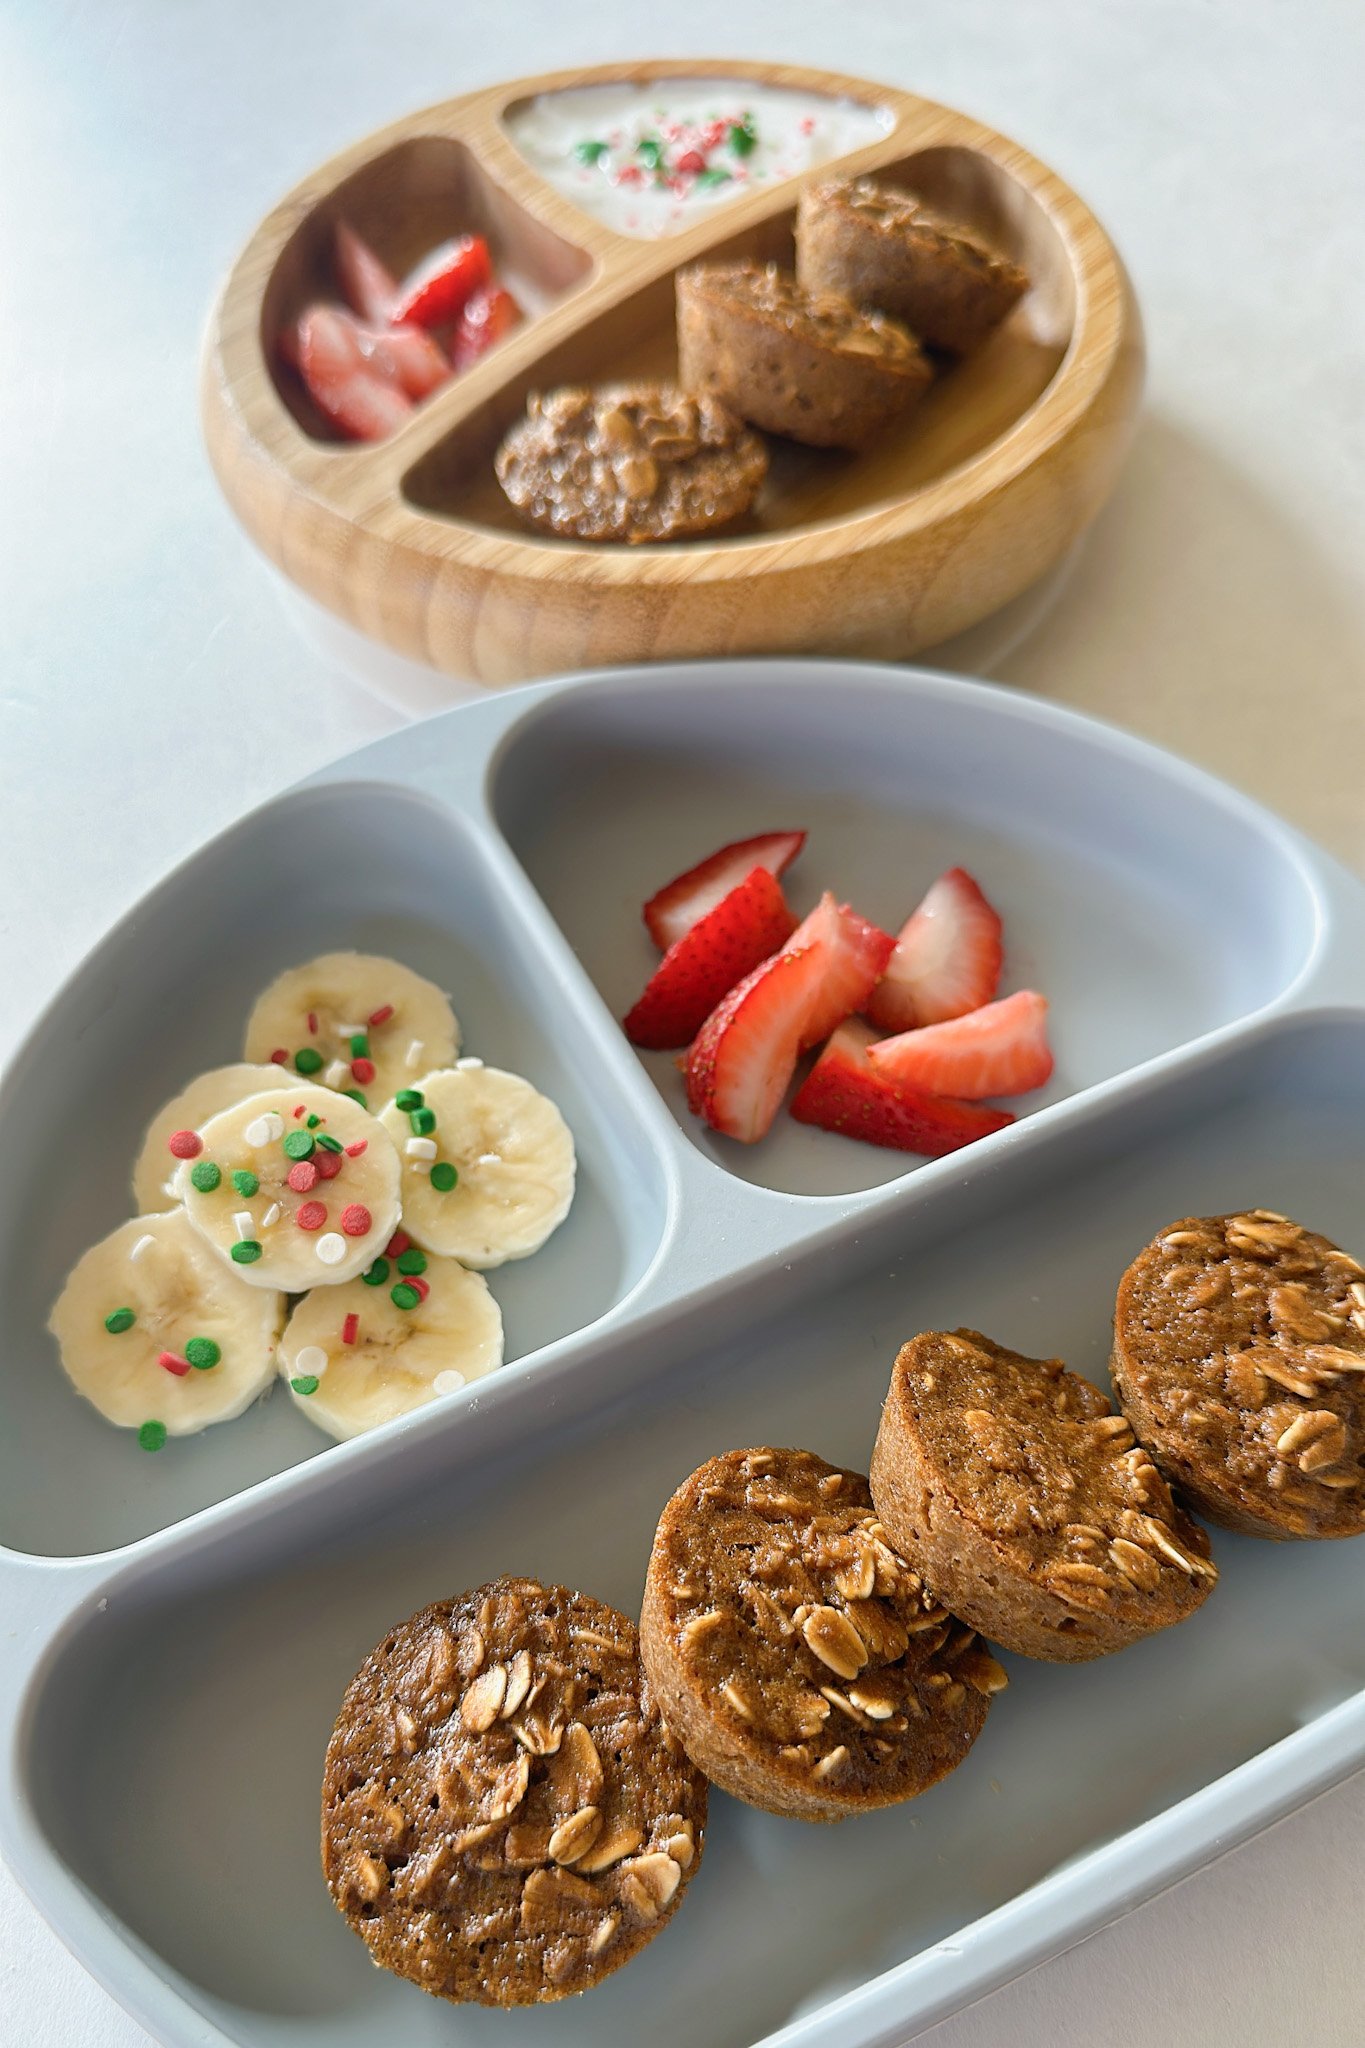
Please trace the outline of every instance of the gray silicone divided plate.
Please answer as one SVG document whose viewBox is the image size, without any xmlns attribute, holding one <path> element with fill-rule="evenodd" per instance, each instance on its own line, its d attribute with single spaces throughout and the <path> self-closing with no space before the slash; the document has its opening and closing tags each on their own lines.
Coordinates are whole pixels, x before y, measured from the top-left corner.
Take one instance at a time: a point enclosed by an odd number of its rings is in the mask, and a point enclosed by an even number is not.
<svg viewBox="0 0 1365 2048">
<path fill-rule="evenodd" d="M 1365 1582 L 1357 1547 L 1216 1540 L 1222 1583 L 1191 1624 L 1101 1663 L 1067 1669 L 1011 1659 L 1011 1683 L 964 1767 L 917 1803 L 832 1830 L 775 1820 L 715 1796 L 705 1860 L 674 1926 L 588 1999 L 506 2016 L 446 2007 L 375 1971 L 328 1901 L 317 1868 L 319 1762 L 343 1684 L 387 1626 L 428 1600 L 507 1571 L 564 1580 L 634 1610 L 656 1512 L 702 1457 L 744 1443 L 803 1444 L 865 1469 L 892 1358 L 905 1335 L 965 1321 L 1103 1378 L 1115 1282 L 1136 1248 L 1175 1214 L 1248 1204 L 1283 1209 L 1357 1249 L 1365 1240 L 1365 892 L 1312 847 L 1224 787 L 1130 739 L 1037 701 L 941 676 L 828 663 L 687 665 L 541 686 L 461 709 L 377 744 L 253 815 L 170 876 L 73 976 L 0 1088 L 8 1227 L 1 1229 L 0 1593 L 6 1614 L 4 1847 L 19 1876 L 89 1968 L 165 2042 L 373 2048 L 373 2042 L 691 2046 L 890 2044 L 1063 1946 L 1365 1762 Z M 455 992 L 470 1049 L 526 1072 L 561 1101 L 580 1143 L 582 1188 L 568 1224 L 536 1260 L 492 1275 L 507 1316 L 510 1363 L 498 1377 L 369 1438 L 331 1449 L 284 1401 L 149 1460 L 69 1393 L 43 1331 L 47 1307 L 73 1254 L 123 1214 L 127 1169 L 145 1114 L 192 1071 L 233 1055 L 250 994 L 284 962 L 347 942 L 399 954 Z M 752 1151 L 709 1139 L 687 1120 L 669 1060 L 639 1061 L 614 1022 L 652 966 L 638 911 L 649 888 L 720 840 L 791 824 L 812 835 L 790 887 L 800 909 L 826 884 L 893 924 L 938 870 L 961 861 L 1005 911 L 1011 984 L 1036 983 L 1054 1000 L 1057 1083 L 1014 1128 L 942 1162 L 913 1162 L 792 1125 Z M 67 1178 L 62 1132 L 81 1130 L 83 1175 Z"/>
</svg>

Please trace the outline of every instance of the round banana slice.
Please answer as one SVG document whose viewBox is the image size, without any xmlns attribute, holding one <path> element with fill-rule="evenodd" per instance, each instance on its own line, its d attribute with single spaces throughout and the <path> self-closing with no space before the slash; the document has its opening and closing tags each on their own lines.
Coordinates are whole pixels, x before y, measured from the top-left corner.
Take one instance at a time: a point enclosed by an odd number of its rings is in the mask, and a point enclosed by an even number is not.
<svg viewBox="0 0 1365 2048">
<path fill-rule="evenodd" d="M 468 1058 L 445 1070 L 428 1073 L 397 1094 L 380 1118 L 402 1157 L 402 1207 L 404 1227 L 422 1248 L 476 1268 L 491 1268 L 535 1253 L 567 1216 L 574 1194 L 576 1164 L 573 1137 L 557 1106 L 523 1078 Z"/>
<path fill-rule="evenodd" d="M 198 1076 L 159 1110 L 150 1123 L 133 1171 L 132 1186 L 135 1205 L 139 1213 L 150 1213 L 170 1207 L 175 1200 L 170 1184 L 178 1163 L 177 1151 L 168 1142 L 186 1131 L 193 1133 L 212 1116 L 264 1090 L 279 1088 L 281 1077 L 278 1066 L 238 1063 L 216 1068 Z"/>
<path fill-rule="evenodd" d="M 251 1062 L 271 1061 L 328 1088 L 359 1095 L 364 1106 L 379 1107 L 416 1074 L 453 1061 L 460 1047 L 460 1028 L 448 998 L 438 987 L 392 959 L 350 952 L 323 955 L 280 975 L 257 1000 L 247 1025 L 244 1056 Z"/>
<path fill-rule="evenodd" d="M 72 1385 L 113 1424 L 139 1429 L 146 1449 L 158 1449 L 167 1435 L 188 1435 L 237 1416 L 272 1383 L 285 1304 L 281 1293 L 247 1285 L 218 1259 L 189 1222 L 182 1208 L 128 1221 L 82 1255 L 69 1276 L 48 1322 Z"/>
<path fill-rule="evenodd" d="M 381 1256 L 363 1277 L 341 1288 L 313 1291 L 295 1307 L 278 1348 L 279 1368 L 297 1405 L 315 1423 L 338 1439 L 349 1438 L 454 1392 L 503 1363 L 503 1328 L 500 1310 L 483 1277 L 453 1260 L 429 1258 L 413 1246 L 396 1259 Z"/>
<path fill-rule="evenodd" d="M 253 1096 L 207 1120 L 197 1134 L 197 1148 L 182 1159 L 171 1185 L 194 1227 L 240 1278 L 252 1286 L 296 1292 L 349 1280 L 370 1264 L 392 1236 L 399 1214 L 399 1159 L 380 1121 L 341 1094 L 297 1083 Z"/>
</svg>

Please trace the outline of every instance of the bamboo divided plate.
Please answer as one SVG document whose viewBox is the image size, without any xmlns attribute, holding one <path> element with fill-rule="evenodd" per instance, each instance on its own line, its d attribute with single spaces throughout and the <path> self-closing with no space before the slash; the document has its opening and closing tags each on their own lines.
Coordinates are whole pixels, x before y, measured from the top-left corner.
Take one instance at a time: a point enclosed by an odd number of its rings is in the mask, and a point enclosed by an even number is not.
<svg viewBox="0 0 1365 2048">
<path fill-rule="evenodd" d="M 711 654 L 813 651 L 904 658 L 962 631 L 1022 592 L 1064 555 L 1108 496 L 1127 448 L 1142 384 L 1143 348 L 1137 307 L 1120 259 L 1094 216 L 1060 178 L 1019 146 L 965 115 L 906 92 L 825 71 L 727 60 L 654 61 L 544 74 L 477 91 L 398 121 L 319 168 L 262 222 L 230 275 L 211 322 L 203 373 L 203 416 L 211 460 L 229 501 L 258 546 L 307 593 L 368 634 L 446 673 L 498 685 L 577 666 Z M 533 389 L 675 373 L 673 278 L 680 265 L 705 257 L 792 261 L 797 178 L 756 186 L 676 231 L 648 240 L 617 232 L 549 184 L 513 144 L 506 116 L 533 95 L 584 86 L 716 78 L 848 100 L 883 113 L 877 139 L 821 165 L 819 175 L 876 172 L 979 231 L 1028 270 L 1032 288 L 983 348 L 947 374 L 875 451 L 854 457 L 772 440 L 772 472 L 746 529 L 723 538 L 634 547 L 564 542 L 525 528 L 496 485 L 492 455 Z M 330 266 L 334 227 L 344 217 L 399 274 L 453 233 L 481 231 L 529 318 L 480 362 L 442 387 L 387 442 L 339 443 L 276 352 L 277 337 L 313 298 L 339 298 Z"/>
</svg>

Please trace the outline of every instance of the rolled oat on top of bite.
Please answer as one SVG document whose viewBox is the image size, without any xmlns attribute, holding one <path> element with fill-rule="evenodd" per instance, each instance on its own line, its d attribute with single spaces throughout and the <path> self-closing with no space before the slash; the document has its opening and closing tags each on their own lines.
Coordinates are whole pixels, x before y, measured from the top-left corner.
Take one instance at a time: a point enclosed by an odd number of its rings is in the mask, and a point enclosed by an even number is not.
<svg viewBox="0 0 1365 2048">
<path fill-rule="evenodd" d="M 1099 1389 L 1055 1359 L 1035 1359 L 1009 1350 L 971 1329 L 921 1334 L 902 1347 L 895 1364 L 870 1467 L 872 1496 L 892 1543 L 912 1556 L 938 1598 L 1004 1648 L 1039 1659 L 1076 1662 L 1117 1650 L 1193 1614 L 1218 1578 L 1204 1533 L 1175 1503 L 1151 1458 Z"/>
<path fill-rule="evenodd" d="M 663 1510 L 652 1549 L 641 1621 L 641 1655 L 652 1687 L 690 1759 L 723 1789 L 757 1808 L 808 1821 L 831 1821 L 912 1798 L 955 1769 L 977 1737 L 1005 1674 L 984 1645 L 928 1594 L 918 1574 L 889 1546 L 864 1479 L 802 1450 L 759 1447 L 714 1457 L 684 1481 Z"/>
<path fill-rule="evenodd" d="M 1126 1414 L 1162 1469 L 1211 1520 L 1244 1533 L 1277 1538 L 1345 1537 L 1365 1533 L 1365 1267 L 1331 1241 L 1276 1211 L 1257 1209 L 1177 1220 L 1152 1240 L 1125 1271 L 1117 1295 L 1111 1370 Z"/>
<path fill-rule="evenodd" d="M 708 1788 L 668 1730 L 640 1670 L 637 1630 L 625 1616 L 585 1595 L 528 1579 L 503 1578 L 420 1611 L 387 1634 L 348 1687 L 327 1749 L 322 1804 L 322 1867 L 334 1900 L 377 1964 L 441 1997 L 502 2007 L 553 2001 L 591 1987 L 634 1956 L 673 1917 L 702 1853 Z"/>
</svg>

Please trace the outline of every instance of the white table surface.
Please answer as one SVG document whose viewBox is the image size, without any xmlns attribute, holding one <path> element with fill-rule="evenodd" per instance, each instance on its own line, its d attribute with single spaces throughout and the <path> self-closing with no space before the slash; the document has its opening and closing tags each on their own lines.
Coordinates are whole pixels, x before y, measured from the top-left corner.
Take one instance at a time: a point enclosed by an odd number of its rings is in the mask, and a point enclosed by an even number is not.
<svg viewBox="0 0 1365 2048">
<path fill-rule="evenodd" d="M 1010 680 L 1117 719 L 1198 758 L 1285 811 L 1359 866 L 1365 859 L 1365 235 L 1365 17 L 1356 0 L 938 0 L 697 0 L 665 17 L 616 0 L 392 0 L 382 9 L 347 0 L 4 0 L 0 7 L 0 506 L 0 935 L 0 1053 L 7 1052 L 89 945 L 163 870 L 248 806 L 398 721 L 311 636 L 222 507 L 199 446 L 194 395 L 198 339 L 216 281 L 262 211 L 320 158 L 413 106 L 521 70 L 655 52 L 772 55 L 881 76 L 967 108 L 1028 144 L 1077 186 L 1117 237 L 1144 303 L 1152 358 L 1148 410 L 1127 476 L 1048 619 L 999 669 Z M 1357 1964 L 1365 1867 L 1365 1779 L 1358 1778 L 1158 1901 L 924 2037 L 938 2048 L 1222 2048 L 1365 2042 L 1365 1978 Z M 146 2036 L 84 1974 L 0 1872 L 0 2041 L 25 2048 L 145 2048 Z"/>
</svg>

